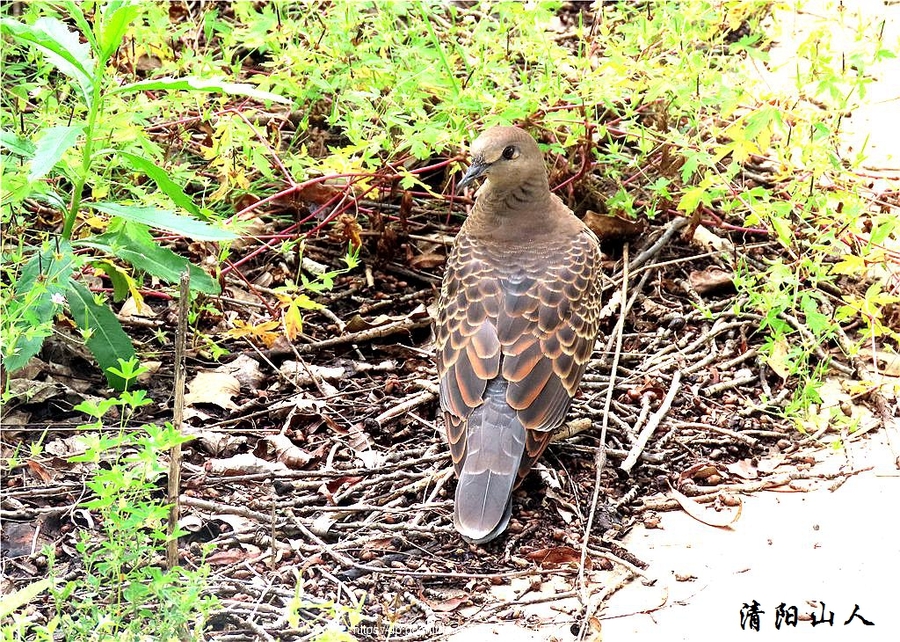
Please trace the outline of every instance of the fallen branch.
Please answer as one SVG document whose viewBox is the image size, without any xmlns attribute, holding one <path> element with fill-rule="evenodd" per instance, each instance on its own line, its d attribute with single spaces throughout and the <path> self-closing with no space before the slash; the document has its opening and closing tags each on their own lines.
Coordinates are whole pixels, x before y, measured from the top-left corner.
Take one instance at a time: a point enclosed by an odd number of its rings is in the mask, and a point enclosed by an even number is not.
<svg viewBox="0 0 900 642">
<path fill-rule="evenodd" d="M 673 374 L 672 381 L 667 394 L 659 408 L 651 417 L 647 424 L 643 429 L 632 447 L 626 460 L 620 465 L 620 469 L 629 474 L 636 463 L 650 438 L 665 416 L 669 409 L 680 387 L 681 374 L 681 370 L 675 370 Z"/>
<path fill-rule="evenodd" d="M 436 397 L 435 393 L 429 390 L 423 390 L 408 397 L 403 401 L 377 416 L 374 420 L 379 426 L 383 426 L 392 419 L 396 418 L 421 405 L 430 402 Z"/>
<path fill-rule="evenodd" d="M 432 320 L 424 313 L 423 316 L 418 318 L 413 317 L 336 337 L 329 338 L 313 343 L 296 345 L 296 351 L 301 354 L 305 354 L 332 347 L 365 342 L 385 337 L 396 333 L 405 332 L 429 325 Z"/>
</svg>

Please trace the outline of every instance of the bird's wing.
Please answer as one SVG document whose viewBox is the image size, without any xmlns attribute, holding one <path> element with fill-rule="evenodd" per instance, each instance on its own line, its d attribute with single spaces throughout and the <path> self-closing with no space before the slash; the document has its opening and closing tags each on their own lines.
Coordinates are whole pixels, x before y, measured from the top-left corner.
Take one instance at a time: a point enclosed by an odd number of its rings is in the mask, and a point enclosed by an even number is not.
<svg viewBox="0 0 900 642">
<path fill-rule="evenodd" d="M 498 336 L 501 346 L 501 376 L 508 382 L 507 403 L 517 411 L 518 418 L 526 430 L 525 454 L 519 466 L 519 480 L 523 478 L 548 445 L 553 431 L 562 424 L 592 352 L 598 329 L 600 308 L 599 249 L 595 237 L 586 231 L 578 235 L 559 255 L 547 257 L 545 274 L 529 287 L 507 288 L 498 323 Z"/>
<path fill-rule="evenodd" d="M 484 404 L 489 382 L 499 377 L 508 403 L 526 434 L 524 453 L 518 466 L 518 478 L 523 477 L 548 444 L 552 431 L 561 425 L 587 364 L 597 332 L 600 305 L 599 250 L 592 233 L 585 231 L 566 243 L 561 252 L 523 257 L 520 264 L 492 260 L 472 239 L 460 233 L 445 274 L 436 332 L 438 373 L 440 381 L 440 399 L 453 461 L 458 473 L 468 455 L 467 424 L 475 409 Z"/>
<path fill-rule="evenodd" d="M 467 422 L 474 409 L 483 403 L 488 382 L 499 376 L 501 355 L 496 323 L 502 301 L 502 294 L 495 269 L 478 253 L 468 237 L 460 233 L 455 244 L 444 277 L 436 329 L 436 358 L 438 369 L 441 408 L 444 413 L 448 440 L 454 465 L 459 473 L 467 451 L 466 438 Z"/>
</svg>

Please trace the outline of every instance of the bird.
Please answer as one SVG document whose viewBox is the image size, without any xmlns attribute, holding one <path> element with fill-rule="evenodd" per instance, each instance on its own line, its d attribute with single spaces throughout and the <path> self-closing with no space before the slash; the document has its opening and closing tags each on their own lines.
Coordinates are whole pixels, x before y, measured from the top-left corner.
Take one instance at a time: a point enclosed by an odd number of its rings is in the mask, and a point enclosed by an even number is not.
<svg viewBox="0 0 900 642">
<path fill-rule="evenodd" d="M 439 408 L 444 417 L 445 434 L 458 480 L 454 500 L 454 527 L 466 541 L 481 545 L 505 532 L 512 512 L 512 494 L 547 447 L 553 432 L 563 424 L 593 349 L 599 331 L 601 300 L 601 256 L 598 238 L 550 189 L 547 170 L 538 144 L 530 134 L 519 127 L 499 126 L 486 129 L 470 146 L 471 164 L 458 186 L 458 190 L 484 176 L 472 208 L 455 239 L 448 257 L 438 301 L 435 329 L 435 357 L 439 382 Z"/>
</svg>

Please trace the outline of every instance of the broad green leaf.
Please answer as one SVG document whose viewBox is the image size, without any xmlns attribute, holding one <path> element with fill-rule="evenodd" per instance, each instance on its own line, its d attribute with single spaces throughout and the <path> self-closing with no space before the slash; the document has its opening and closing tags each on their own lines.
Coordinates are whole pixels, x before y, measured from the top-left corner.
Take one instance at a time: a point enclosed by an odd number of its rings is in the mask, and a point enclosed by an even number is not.
<svg viewBox="0 0 900 642">
<path fill-rule="evenodd" d="M 200 210 L 184 192 L 180 186 L 170 179 L 166 171 L 143 157 L 125 151 L 116 151 L 117 155 L 127 160 L 134 169 L 143 173 L 153 180 L 160 189 L 171 198 L 173 202 L 195 216 L 201 216 Z"/>
<path fill-rule="evenodd" d="M 77 33 L 69 30 L 66 24 L 55 18 L 45 17 L 39 19 L 31 26 L 6 18 L 0 20 L 0 26 L 17 40 L 32 45 L 44 54 L 46 58 L 64 74 L 75 80 L 88 107 L 91 103 L 93 94 L 93 83 L 94 63 L 89 45 L 81 42 Z"/>
<path fill-rule="evenodd" d="M 54 581 L 51 577 L 34 582 L 17 591 L 5 596 L 0 605 L 0 619 L 4 619 L 22 607 L 28 604 L 37 596 L 52 586 Z"/>
<path fill-rule="evenodd" d="M 60 160 L 66 151 L 74 145 L 83 131 L 84 126 L 61 126 L 44 129 L 36 143 L 33 157 L 30 163 L 31 168 L 27 179 L 32 182 L 37 181 L 51 171 Z"/>
<path fill-rule="evenodd" d="M 832 326 L 829 316 L 819 311 L 819 301 L 815 298 L 804 293 L 801 297 L 801 308 L 803 311 L 807 327 L 812 331 L 814 335 L 819 336 L 829 331 Z"/>
<path fill-rule="evenodd" d="M 68 294 L 69 307 L 76 325 L 87 334 L 86 345 L 96 359 L 110 386 L 118 390 L 124 389 L 125 381 L 120 377 L 110 372 L 109 368 L 118 366 L 118 358 L 130 359 L 135 356 L 134 347 L 112 310 L 105 303 L 98 303 L 91 292 L 80 283 L 70 279 Z"/>
<path fill-rule="evenodd" d="M 156 243 L 145 226 L 134 223 L 127 223 L 122 230 L 107 233 L 78 243 L 78 244 L 102 250 L 127 262 L 139 269 L 173 284 L 179 281 L 181 273 L 186 269 L 190 270 L 191 281 L 190 285 L 192 290 L 210 294 L 217 294 L 220 290 L 217 282 L 204 271 L 190 263 L 187 259 Z"/>
<path fill-rule="evenodd" d="M 101 31 L 99 38 L 100 58 L 104 61 L 108 60 L 118 48 L 130 23 L 138 16 L 141 10 L 140 6 L 136 3 L 125 0 L 112 0 L 105 6 Z"/>
<path fill-rule="evenodd" d="M 878 217 L 874 218 L 873 223 L 876 223 L 873 228 L 870 234 L 870 243 L 876 245 L 881 245 L 889 238 L 894 235 L 896 231 L 900 230 L 900 225 L 895 215 L 890 215 L 883 217 Z M 879 218 L 883 219 L 879 222 Z"/>
<path fill-rule="evenodd" d="M 7 331 L 13 338 L 12 344 L 3 347 L 4 365 L 8 371 L 13 372 L 22 368 L 41 348 L 45 338 L 51 334 L 54 315 L 61 310 L 61 303 L 68 288 L 68 282 L 79 262 L 71 247 L 64 239 L 53 246 L 46 244 L 40 252 L 36 252 L 25 265 L 16 286 L 16 299 L 10 303 L 6 311 L 9 317 L 16 319 L 15 328 Z"/>
<path fill-rule="evenodd" d="M 81 32 L 87 39 L 95 54 L 98 48 L 92 25 L 85 16 L 81 6 L 82 0 L 64 0 L 63 5 L 67 11 L 69 17 L 75 24 Z"/>
<path fill-rule="evenodd" d="M 13 337 L 13 343 L 4 348 L 3 364 L 7 371 L 16 372 L 25 366 L 31 358 L 39 352 L 45 339 L 52 334 L 51 318 L 45 324 L 39 325 L 33 323 L 24 328 L 18 328 L 22 331 Z"/>
<path fill-rule="evenodd" d="M 842 254 L 841 260 L 831 266 L 829 271 L 833 274 L 839 274 L 860 275 L 864 273 L 867 268 L 866 258 L 850 253 Z"/>
<path fill-rule="evenodd" d="M 90 265 L 106 274 L 112 283 L 114 292 L 113 299 L 116 302 L 124 301 L 131 290 L 130 287 L 134 284 L 129 275 L 122 271 L 120 268 L 110 261 L 103 260 L 91 261 Z"/>
<path fill-rule="evenodd" d="M 174 91 L 179 90 L 213 92 L 245 96 L 263 101 L 271 101 L 290 105 L 292 101 L 272 93 L 261 91 L 252 85 L 243 83 L 234 83 L 219 79 L 206 79 L 194 77 L 177 78 L 167 77 L 142 81 L 124 85 L 115 89 L 110 93 L 130 93 L 153 90 L 166 91 Z"/>
<path fill-rule="evenodd" d="M 682 211 L 687 215 L 692 214 L 702 202 L 706 202 L 709 197 L 705 187 L 699 186 L 685 190 L 676 208 Z"/>
<path fill-rule="evenodd" d="M 30 140 L 18 137 L 15 133 L 5 130 L 0 130 L 0 148 L 4 148 L 13 154 L 26 158 L 30 158 L 35 153 L 35 146 Z"/>
<path fill-rule="evenodd" d="M 99 203 L 86 203 L 88 207 L 113 216 L 117 216 L 129 221 L 140 223 L 149 227 L 168 231 L 198 240 L 221 241 L 233 240 L 238 237 L 232 232 L 215 227 L 191 217 L 180 215 L 174 212 L 153 207 L 124 205 L 103 202 Z"/>
</svg>

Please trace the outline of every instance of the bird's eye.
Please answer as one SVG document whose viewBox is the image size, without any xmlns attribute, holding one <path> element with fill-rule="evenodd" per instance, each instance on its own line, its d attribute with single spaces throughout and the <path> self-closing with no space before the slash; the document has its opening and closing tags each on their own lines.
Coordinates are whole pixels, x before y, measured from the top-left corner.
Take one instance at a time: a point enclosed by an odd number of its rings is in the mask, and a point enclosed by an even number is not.
<svg viewBox="0 0 900 642">
<path fill-rule="evenodd" d="M 514 158 L 516 154 L 516 148 L 513 146 L 507 146 L 502 153 L 502 157 L 506 160 L 510 160 Z"/>
</svg>

